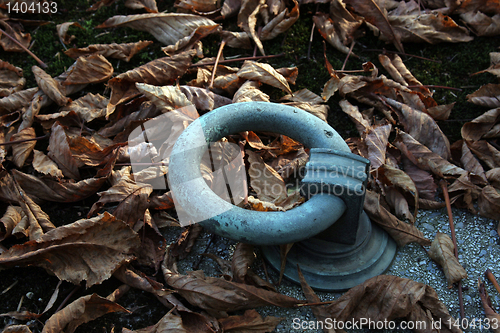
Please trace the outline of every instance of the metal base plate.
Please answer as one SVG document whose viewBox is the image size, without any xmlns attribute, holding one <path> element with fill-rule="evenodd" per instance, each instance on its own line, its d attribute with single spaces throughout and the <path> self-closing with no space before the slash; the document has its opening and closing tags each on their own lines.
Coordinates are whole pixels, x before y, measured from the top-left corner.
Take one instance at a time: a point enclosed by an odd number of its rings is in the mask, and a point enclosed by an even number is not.
<svg viewBox="0 0 500 333">
<path fill-rule="evenodd" d="M 307 282 L 313 289 L 321 291 L 337 291 L 346 290 L 359 284 L 374 276 L 379 275 L 386 271 L 392 262 L 395 255 L 397 246 L 393 239 L 382 229 L 372 223 L 363 211 L 360 221 L 355 245 L 347 245 L 331 242 L 318 238 L 313 238 L 294 244 L 287 256 L 287 261 L 284 276 L 293 282 L 300 283 L 297 270 L 298 264 Z M 280 252 L 278 246 L 266 246 L 261 248 L 265 258 L 276 270 L 280 270 Z"/>
</svg>

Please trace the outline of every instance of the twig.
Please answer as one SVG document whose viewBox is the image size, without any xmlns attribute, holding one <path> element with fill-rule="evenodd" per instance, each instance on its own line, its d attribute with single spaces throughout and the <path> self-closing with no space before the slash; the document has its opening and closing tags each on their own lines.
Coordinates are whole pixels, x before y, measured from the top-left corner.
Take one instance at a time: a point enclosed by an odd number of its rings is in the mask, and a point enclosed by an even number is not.
<svg viewBox="0 0 500 333">
<path fill-rule="evenodd" d="M 313 22 L 313 23 L 310 36 L 308 47 L 307 58 L 307 60 L 310 60 L 310 57 L 311 47 L 313 39 L 315 27 L 315 22 Z"/>
<path fill-rule="evenodd" d="M 217 69 L 218 64 L 224 47 L 227 41 L 223 40 L 222 39 L 215 62 L 214 67 L 212 71 L 211 79 L 209 87 L 209 89 L 213 89 L 213 85 Z"/>
<path fill-rule="evenodd" d="M 490 269 L 487 269 L 485 273 L 486 278 L 488 278 L 492 283 L 498 292 L 500 293 L 500 287 L 495 277 L 491 271 Z"/>
<path fill-rule="evenodd" d="M 203 254 L 207 253 L 207 252 L 209 248 L 213 242 L 216 236 L 216 234 L 212 234 L 206 246 L 204 252 L 203 250 Z M 199 259 L 195 265 L 193 267 L 194 270 L 197 270 L 199 266 L 200 265 L 203 258 L 203 255 L 200 255 Z"/>
<path fill-rule="evenodd" d="M 308 306 L 313 306 L 322 305 L 331 304 L 336 302 L 336 300 L 332 300 L 332 301 L 319 302 L 315 303 L 308 303 L 296 304 L 297 307 Z"/>
<path fill-rule="evenodd" d="M 401 52 L 394 51 L 390 51 L 383 49 L 366 49 L 363 51 L 378 52 L 387 53 L 391 53 L 401 55 L 412 57 L 424 60 L 438 63 L 442 63 L 443 62 L 439 60 L 435 60 L 419 56 L 405 53 Z"/>
<path fill-rule="evenodd" d="M 8 34 L 2 29 L 0 27 L 0 32 L 10 39 L 17 45 L 20 47 L 37 61 L 40 66 L 44 69 L 46 69 L 48 66 L 31 51 L 23 45 L 16 39 Z"/>
<path fill-rule="evenodd" d="M 445 86 L 435 85 L 411 85 L 406 87 L 411 88 L 421 88 L 419 87 L 432 88 L 444 89 L 451 90 L 462 91 L 462 89 L 458 88 L 449 87 Z"/>
<path fill-rule="evenodd" d="M 267 268 L 264 260 L 262 260 L 262 266 L 265 274 L 266 280 L 269 283 L 271 283 L 271 281 L 268 275 Z"/>
<path fill-rule="evenodd" d="M 66 304 L 71 297 L 80 287 L 80 285 L 77 285 L 66 297 L 55 311 L 54 313 L 56 313 L 62 309 Z"/>
<path fill-rule="evenodd" d="M 369 71 L 365 70 L 337 70 L 334 72 L 339 73 L 359 73 L 370 72 L 374 70 L 372 69 L 368 70 Z"/>
<path fill-rule="evenodd" d="M 497 149 L 500 150 L 500 145 L 499 145 L 496 143 L 490 140 L 490 141 L 487 142 Z"/>
<path fill-rule="evenodd" d="M 449 220 L 450 229 L 451 233 L 451 237 L 454 245 L 454 255 L 458 261 L 458 248 L 456 238 L 452 212 L 450 200 L 448 192 L 447 183 L 445 180 L 441 180 L 440 185 L 442 189 L 446 204 Z M 465 314 L 463 301 L 462 290 L 462 284 L 460 280 L 458 283 L 458 295 L 459 299 L 460 315 L 463 320 L 465 318 Z"/>
<path fill-rule="evenodd" d="M 307 60 L 310 60 L 310 56 L 311 48 L 313 40 L 314 33 L 315 27 L 315 22 L 313 22 L 312 28 L 311 30 L 310 37 L 308 45 Z M 319 2 L 316 7 L 316 12 L 318 12 L 319 8 Z"/>
<path fill-rule="evenodd" d="M 25 139 L 16 141 L 12 141 L 0 143 L 0 146 L 12 145 L 14 144 L 26 142 L 40 140 L 48 138 L 50 135 L 51 134 L 46 134 L 46 135 L 39 137 L 37 137 L 29 139 Z"/>
<path fill-rule="evenodd" d="M 241 61 L 252 60 L 259 60 L 272 58 L 281 57 L 285 55 L 285 53 L 283 53 L 276 55 L 258 56 L 246 57 L 240 58 L 230 59 L 219 61 L 218 65 L 219 64 L 228 63 Z M 215 65 L 215 62 L 209 62 L 211 63 L 193 64 L 189 67 L 199 67 Z"/>
<path fill-rule="evenodd" d="M 2 295 L 9 291 L 12 288 L 18 283 L 18 280 L 17 280 L 9 286 L 0 293 L 0 295 Z"/>
<path fill-rule="evenodd" d="M 355 44 L 355 41 L 353 40 L 350 47 L 347 55 L 345 59 L 342 67 L 341 70 L 342 71 L 344 70 L 347 62 L 352 52 L 352 50 Z"/>
</svg>

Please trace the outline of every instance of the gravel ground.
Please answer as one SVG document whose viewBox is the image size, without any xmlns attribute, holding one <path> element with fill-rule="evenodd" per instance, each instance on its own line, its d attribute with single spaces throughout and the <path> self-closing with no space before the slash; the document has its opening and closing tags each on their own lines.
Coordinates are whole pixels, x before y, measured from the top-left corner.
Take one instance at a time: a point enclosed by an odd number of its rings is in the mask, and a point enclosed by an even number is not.
<svg viewBox="0 0 500 333">
<path fill-rule="evenodd" d="M 484 279 L 484 271 L 489 268 L 495 276 L 500 277 L 500 241 L 497 232 L 497 221 L 473 215 L 465 210 L 453 209 L 456 234 L 459 250 L 459 261 L 465 268 L 468 274 L 468 278 L 462 282 L 466 318 L 467 322 L 485 318 L 477 289 L 478 278 Z M 436 290 L 440 299 L 447 307 L 451 314 L 455 319 L 459 318 L 458 293 L 457 288 L 449 289 L 444 274 L 439 266 L 429 258 L 423 247 L 417 244 L 410 244 L 400 249 L 386 274 L 407 278 L 429 285 Z M 278 326 L 274 332 L 323 332 L 315 329 L 294 329 L 294 321 L 311 321 L 315 319 L 310 309 L 306 307 L 295 309 L 289 309 L 273 307 L 264 307 L 257 310 L 264 316 L 270 315 L 285 318 Z M 415 225 L 432 241 L 437 231 L 450 235 L 448 220 L 446 209 L 431 211 L 420 211 Z M 205 250 L 209 238 L 209 234 L 203 234 L 189 257 L 179 263 L 180 272 L 192 270 L 194 263 L 198 261 L 198 254 Z M 218 236 L 215 242 L 209 247 L 208 251 L 226 259 L 230 259 L 235 245 L 232 241 Z M 282 293 L 300 299 L 305 298 L 299 285 L 284 281 L 278 290 Z M 220 273 L 216 269 L 217 265 L 208 258 L 204 258 L 199 267 L 208 275 L 215 276 Z M 487 288 L 494 306 L 498 309 L 500 297 L 489 282 Z M 317 292 L 318 296 L 325 302 L 340 297 L 343 293 L 335 293 Z M 264 278 L 264 273 L 260 258 L 260 254 L 257 249 L 257 257 L 255 271 Z M 273 269 L 268 268 L 269 277 L 273 281 L 278 281 L 278 274 Z M 479 328 L 473 329 L 463 329 L 464 332 L 480 332 Z M 370 332 L 370 330 L 351 330 L 362 332 Z M 389 330 L 377 330 L 377 332 L 392 332 Z M 400 332 L 412 332 L 401 330 L 396 330 Z"/>
</svg>

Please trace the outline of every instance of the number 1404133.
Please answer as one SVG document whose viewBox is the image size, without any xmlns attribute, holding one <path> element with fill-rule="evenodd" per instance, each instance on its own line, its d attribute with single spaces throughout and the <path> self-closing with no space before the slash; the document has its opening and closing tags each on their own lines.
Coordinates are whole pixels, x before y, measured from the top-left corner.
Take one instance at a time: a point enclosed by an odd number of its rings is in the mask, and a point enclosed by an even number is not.
<svg viewBox="0 0 500 333">
<path fill-rule="evenodd" d="M 55 14 L 58 10 L 57 3 L 52 1 L 37 2 L 33 1 L 31 2 L 19 1 L 14 2 L 9 2 L 5 4 L 7 9 L 8 13 L 32 14 Z"/>
</svg>

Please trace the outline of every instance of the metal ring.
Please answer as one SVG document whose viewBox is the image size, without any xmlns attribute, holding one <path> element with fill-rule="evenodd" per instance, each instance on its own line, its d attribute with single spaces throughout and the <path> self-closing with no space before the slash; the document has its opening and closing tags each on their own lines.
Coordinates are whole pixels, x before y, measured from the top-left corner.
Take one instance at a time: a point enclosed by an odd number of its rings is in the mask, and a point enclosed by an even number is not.
<svg viewBox="0 0 500 333">
<path fill-rule="evenodd" d="M 305 111 L 286 105 L 262 102 L 246 102 L 227 105 L 207 113 L 188 126 L 179 137 L 173 148 L 170 160 L 168 175 L 170 186 L 177 205 L 200 222 L 204 228 L 222 236 L 239 241 L 259 245 L 275 245 L 295 242 L 312 237 L 329 227 L 341 217 L 347 207 L 341 198 L 327 194 L 317 194 L 303 204 L 286 212 L 261 212 L 248 210 L 235 206 L 216 195 L 207 185 L 202 177 L 199 166 L 203 155 L 207 149 L 207 144 L 216 141 L 225 136 L 249 130 L 274 132 L 288 136 L 302 143 L 308 148 L 327 148 L 350 152 L 349 148 L 340 135 L 325 122 Z M 199 219 L 204 216 L 214 216 L 206 219 Z"/>
</svg>

